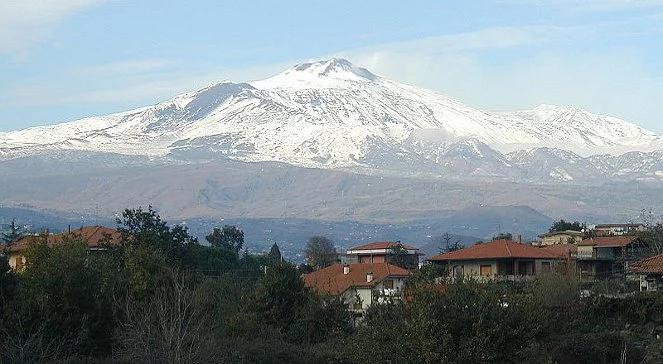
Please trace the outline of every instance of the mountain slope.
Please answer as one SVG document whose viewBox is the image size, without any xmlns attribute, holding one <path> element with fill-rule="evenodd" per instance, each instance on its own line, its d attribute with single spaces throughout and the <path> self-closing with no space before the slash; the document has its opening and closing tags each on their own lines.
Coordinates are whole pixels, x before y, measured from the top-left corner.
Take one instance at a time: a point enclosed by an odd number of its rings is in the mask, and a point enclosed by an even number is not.
<svg viewBox="0 0 663 364">
<path fill-rule="evenodd" d="M 473 108 L 434 92 L 406 85 L 380 77 L 343 59 L 303 63 L 265 80 L 248 83 L 222 82 L 192 93 L 183 94 L 163 103 L 113 115 L 88 118 L 63 124 L 0 134 L 0 158 L 9 159 L 64 150 L 75 150 L 178 159 L 186 161 L 224 157 L 245 161 L 279 161 L 302 167 L 386 169 L 415 173 L 422 171 L 447 176 L 455 174 L 516 177 L 520 175 L 502 153 L 540 147 L 571 150 L 583 156 L 599 153 L 618 154 L 627 151 L 651 151 L 661 145 L 657 135 L 620 119 L 595 115 L 579 109 L 543 105 L 531 111 L 507 113 L 488 113 Z"/>
</svg>

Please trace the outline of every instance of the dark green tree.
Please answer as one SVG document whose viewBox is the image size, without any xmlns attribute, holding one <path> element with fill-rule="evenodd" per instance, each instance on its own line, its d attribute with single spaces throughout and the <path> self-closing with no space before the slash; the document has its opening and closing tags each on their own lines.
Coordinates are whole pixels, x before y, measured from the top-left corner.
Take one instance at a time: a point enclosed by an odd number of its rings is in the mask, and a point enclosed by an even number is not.
<svg viewBox="0 0 663 364">
<path fill-rule="evenodd" d="M 282 255 L 278 246 L 275 242 L 271 248 L 269 254 L 268 252 L 268 256 L 272 261 L 276 262 L 279 262 L 283 260 Z"/>
<path fill-rule="evenodd" d="M 289 263 L 285 262 L 281 262 L 268 268 L 259 288 L 256 295 L 256 304 L 255 306 L 262 317 L 267 323 L 275 325 L 280 328 L 284 328 L 294 322 L 298 314 L 306 304 L 309 297 L 309 293 L 296 267 Z"/>
<path fill-rule="evenodd" d="M 165 257 L 168 263 L 181 266 L 186 265 L 192 266 L 196 264 L 196 261 L 191 261 L 190 256 L 187 252 L 187 246 L 192 245 L 197 245 L 197 239 L 189 234 L 188 229 L 184 226 L 178 225 L 171 228 L 150 205 L 146 211 L 141 208 L 135 209 L 127 209 L 122 213 L 122 217 L 117 219 L 118 229 L 122 235 L 122 241 L 123 245 L 143 246 L 152 249 L 156 249 L 159 253 Z"/>
<path fill-rule="evenodd" d="M 14 218 L 9 226 L 9 230 L 5 232 L 0 235 L 0 243 L 8 244 L 16 241 L 23 237 L 24 231 L 23 227 L 16 224 L 16 220 Z"/>
<path fill-rule="evenodd" d="M 17 285 L 18 281 L 16 275 L 11 269 L 7 256 L 0 254 L 0 313 L 4 305 L 12 299 L 16 290 Z"/>
<path fill-rule="evenodd" d="M 413 260 L 412 255 L 409 255 L 407 250 L 401 243 L 397 243 L 390 248 L 391 253 L 389 257 L 389 263 L 400 267 L 406 269 L 415 269 L 418 262 Z"/>
<path fill-rule="evenodd" d="M 565 221 L 564 219 L 560 219 L 559 221 L 554 222 L 552 226 L 549 228 L 549 232 L 568 231 L 566 230 L 578 231 L 582 231 L 585 226 L 579 222 L 578 221 L 572 222 Z"/>
<path fill-rule="evenodd" d="M 512 234 L 510 233 L 500 233 L 493 237 L 493 240 L 512 240 L 513 238 Z"/>
<path fill-rule="evenodd" d="M 224 248 L 239 254 L 244 244 L 244 232 L 236 227 L 235 226 L 225 225 L 222 229 L 214 228 L 213 232 L 205 238 L 213 248 L 214 247 Z"/>
<path fill-rule="evenodd" d="M 324 236 L 313 236 L 308 241 L 305 250 L 305 255 L 308 264 L 316 269 L 322 269 L 335 263 L 338 259 L 338 253 L 337 253 L 332 240 Z"/>
</svg>

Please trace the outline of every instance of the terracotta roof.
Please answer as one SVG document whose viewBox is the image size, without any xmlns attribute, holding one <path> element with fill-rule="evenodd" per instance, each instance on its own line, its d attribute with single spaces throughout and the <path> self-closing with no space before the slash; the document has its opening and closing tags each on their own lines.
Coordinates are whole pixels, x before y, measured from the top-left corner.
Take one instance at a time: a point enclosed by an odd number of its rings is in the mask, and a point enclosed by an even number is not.
<svg viewBox="0 0 663 364">
<path fill-rule="evenodd" d="M 553 245 L 549 245 L 540 247 L 539 249 L 542 249 L 556 256 L 564 258 L 568 258 L 577 253 L 577 246 L 574 244 L 555 244 Z"/>
<path fill-rule="evenodd" d="M 578 245 L 588 246 L 587 245 L 602 247 L 623 247 L 628 245 L 634 242 L 638 238 L 633 236 L 608 236 L 604 237 L 595 237 L 582 240 Z"/>
<path fill-rule="evenodd" d="M 323 269 L 304 275 L 304 281 L 307 287 L 313 288 L 316 292 L 336 295 L 340 294 L 352 287 L 373 287 L 383 280 L 388 277 L 407 277 L 410 273 L 405 269 L 386 263 L 358 263 L 349 265 L 350 270 L 348 274 L 344 274 L 342 264 L 338 263 Z M 373 273 L 373 280 L 368 283 L 366 279 L 368 273 Z"/>
<path fill-rule="evenodd" d="M 388 249 L 399 246 L 401 246 L 405 249 L 412 250 L 420 250 L 413 246 L 400 243 L 396 242 L 374 242 L 369 244 L 353 247 L 348 250 L 369 250 Z"/>
<path fill-rule="evenodd" d="M 663 274 L 663 254 L 650 257 L 642 260 L 633 264 L 633 271 L 637 273 L 658 273 Z"/>
<path fill-rule="evenodd" d="M 429 259 L 431 261 L 468 260 L 492 259 L 501 258 L 529 258 L 554 259 L 560 257 L 544 249 L 524 244 L 518 243 L 508 240 L 496 240 L 491 242 L 478 244 L 459 250 L 434 256 Z"/>
<path fill-rule="evenodd" d="M 47 245 L 51 247 L 62 242 L 65 237 L 80 238 L 87 242 L 89 248 L 94 248 L 98 247 L 104 243 L 119 244 L 121 240 L 121 234 L 115 229 L 99 226 L 87 226 L 89 227 L 84 227 L 64 233 L 48 235 L 47 238 Z M 32 243 L 41 238 L 41 236 L 26 236 L 13 243 L 8 245 L 8 250 L 11 252 L 19 252 L 25 250 Z"/>
</svg>

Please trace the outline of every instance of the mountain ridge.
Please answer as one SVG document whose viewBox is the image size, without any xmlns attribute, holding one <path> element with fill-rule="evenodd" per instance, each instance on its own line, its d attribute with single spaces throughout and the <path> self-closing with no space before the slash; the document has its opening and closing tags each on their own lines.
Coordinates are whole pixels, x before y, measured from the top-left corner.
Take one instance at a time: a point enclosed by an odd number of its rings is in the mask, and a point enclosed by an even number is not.
<svg viewBox="0 0 663 364">
<path fill-rule="evenodd" d="M 587 176 L 574 176 L 569 165 L 559 166 L 561 162 L 576 163 L 574 158 L 561 158 L 552 149 L 571 151 L 592 167 L 589 171 L 603 177 L 610 175 L 628 178 L 663 178 L 663 164 L 655 150 L 662 147 L 660 136 L 636 125 L 614 117 L 598 115 L 570 106 L 541 105 L 531 110 L 500 113 L 491 113 L 472 108 L 439 93 L 396 82 L 376 75 L 343 59 L 334 58 L 329 60 L 301 63 L 267 79 L 245 83 L 219 82 L 196 91 L 179 95 L 159 104 L 99 117 L 92 117 L 52 126 L 36 127 L 0 135 L 0 158 L 4 160 L 61 150 L 75 150 L 196 161 L 223 157 L 249 162 L 276 161 L 307 168 L 392 170 L 407 174 L 427 173 L 452 178 L 465 175 L 530 180 L 572 181 L 592 179 Z M 522 151 L 542 148 L 537 158 L 553 158 L 542 165 L 552 165 L 547 171 L 541 170 L 541 164 L 528 163 Z M 604 169 L 622 166 L 620 174 Z M 628 170 L 624 163 L 642 168 Z"/>
</svg>

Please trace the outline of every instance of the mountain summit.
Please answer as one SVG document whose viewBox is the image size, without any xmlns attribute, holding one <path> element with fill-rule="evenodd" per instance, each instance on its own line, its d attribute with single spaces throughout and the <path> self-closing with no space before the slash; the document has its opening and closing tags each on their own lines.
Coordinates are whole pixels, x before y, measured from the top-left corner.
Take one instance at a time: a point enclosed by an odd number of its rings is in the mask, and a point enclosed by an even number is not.
<svg viewBox="0 0 663 364">
<path fill-rule="evenodd" d="M 328 60 L 304 63 L 296 65 L 281 73 L 265 80 L 253 82 L 252 84 L 258 88 L 264 89 L 279 88 L 319 88 L 346 87 L 348 82 L 367 82 L 374 81 L 378 78 L 369 71 L 361 67 L 357 67 L 347 60 L 336 58 Z"/>
<path fill-rule="evenodd" d="M 353 168 L 453 175 L 455 166 L 461 166 L 464 174 L 511 175 L 515 173 L 506 153 L 542 148 L 560 149 L 575 152 L 581 159 L 596 154 L 618 155 L 630 151 L 651 151 L 661 146 L 660 136 L 618 118 L 598 115 L 571 107 L 542 105 L 532 110 L 506 113 L 492 113 L 475 109 L 435 92 L 399 83 L 376 75 L 343 59 L 334 59 L 302 63 L 264 80 L 247 83 L 218 83 L 195 92 L 184 94 L 159 104 L 112 115 L 87 118 L 63 124 L 0 134 L 0 158 L 9 159 L 58 151 L 85 151 L 174 158 L 187 161 L 203 159 L 226 158 L 252 162 L 277 161 L 299 166 L 319 168 Z M 540 153 L 516 153 L 518 165 L 528 165 L 527 157 L 542 158 Z M 568 176 L 556 167 L 555 175 Z"/>
</svg>

